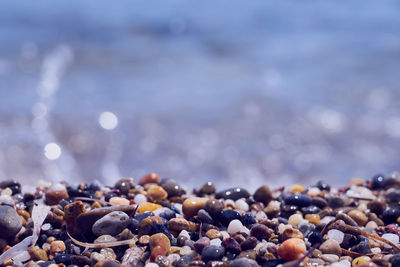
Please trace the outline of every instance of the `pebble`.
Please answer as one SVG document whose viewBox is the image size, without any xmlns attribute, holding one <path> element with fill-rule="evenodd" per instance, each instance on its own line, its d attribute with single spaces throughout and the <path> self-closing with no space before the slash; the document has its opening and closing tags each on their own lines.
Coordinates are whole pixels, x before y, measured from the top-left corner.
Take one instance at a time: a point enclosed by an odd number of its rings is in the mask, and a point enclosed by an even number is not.
<svg viewBox="0 0 400 267">
<path fill-rule="evenodd" d="M 328 231 L 327 235 L 329 239 L 333 239 L 337 241 L 340 245 L 343 241 L 344 237 L 344 233 L 336 229 L 332 229 Z"/>
<path fill-rule="evenodd" d="M 216 194 L 216 198 L 231 199 L 235 201 L 241 198 L 248 198 L 250 195 L 247 190 L 240 187 L 233 187 L 235 188 L 230 188 L 219 192 Z"/>
<path fill-rule="evenodd" d="M 240 220 L 236 219 L 235 219 L 231 221 L 228 226 L 227 231 L 230 235 L 233 235 L 241 231 L 243 227 L 243 225 Z"/>
<path fill-rule="evenodd" d="M 292 205 L 300 207 L 305 207 L 310 205 L 312 201 L 310 197 L 305 195 L 291 195 L 285 198 L 285 204 L 290 205 Z"/>
<path fill-rule="evenodd" d="M 253 195 L 254 200 L 260 202 L 261 202 L 265 205 L 268 205 L 269 203 L 273 198 L 272 193 L 269 187 L 265 185 L 263 185 L 257 189 Z"/>
<path fill-rule="evenodd" d="M 95 222 L 92 227 L 92 231 L 96 236 L 105 235 L 114 235 L 119 234 L 122 230 L 126 228 L 129 223 L 129 216 L 125 213 L 121 211 L 113 211 Z"/>
<path fill-rule="evenodd" d="M 21 230 L 22 226 L 22 220 L 14 208 L 9 206 L 3 205 L 4 206 L 0 206 L 0 238 L 8 239 L 12 239 L 15 238 L 16 234 Z"/>
<path fill-rule="evenodd" d="M 129 190 L 134 188 L 135 184 L 133 178 L 123 178 L 119 180 L 118 180 L 115 185 L 114 187 L 120 190 L 121 193 L 126 195 L 127 194 L 129 193 Z"/>
<path fill-rule="evenodd" d="M 41 261 L 46 261 L 48 260 L 48 256 L 46 251 L 44 249 L 40 249 L 39 246 L 35 246 L 30 248 L 29 247 L 28 251 L 30 255 L 33 260 L 38 261 L 43 260 Z"/>
<path fill-rule="evenodd" d="M 333 239 L 329 239 L 324 242 L 323 242 L 319 248 L 323 254 L 333 254 L 339 256 L 341 256 L 342 253 L 340 245 L 337 240 Z"/>
<path fill-rule="evenodd" d="M 334 263 L 332 262 L 337 262 L 339 260 L 339 256 L 332 254 L 322 254 L 321 257 L 321 259 L 325 261 L 325 262 Z"/>
<path fill-rule="evenodd" d="M 168 193 L 160 186 L 156 186 L 149 188 L 147 192 L 150 197 L 155 201 L 160 201 L 166 199 L 168 197 Z"/>
<path fill-rule="evenodd" d="M 134 202 L 138 205 L 142 204 L 143 203 L 147 202 L 147 197 L 145 195 L 141 194 L 137 194 L 134 198 Z"/>
<path fill-rule="evenodd" d="M 204 195 L 207 194 L 207 195 L 215 193 L 216 189 L 214 184 L 211 182 L 206 182 L 200 189 L 200 191 L 199 189 L 200 194 Z"/>
<path fill-rule="evenodd" d="M 163 207 L 161 205 L 149 202 L 144 202 L 138 206 L 137 212 L 139 213 L 150 212 L 151 212 Z"/>
<path fill-rule="evenodd" d="M 386 233 L 381 236 L 381 237 L 397 245 L 398 245 L 399 241 L 399 237 L 397 234 L 387 233 Z M 391 248 L 391 246 L 387 244 L 385 244 L 384 247 L 387 248 Z"/>
<path fill-rule="evenodd" d="M 109 203 L 114 206 L 127 205 L 131 204 L 130 203 L 130 201 L 128 199 L 120 197 L 113 197 L 109 199 Z"/>
<path fill-rule="evenodd" d="M 201 254 L 201 258 L 204 262 L 215 261 L 221 260 L 224 255 L 225 251 L 223 247 L 211 245 L 209 246 L 204 248 Z"/>
<path fill-rule="evenodd" d="M 279 247 L 277 251 L 278 255 L 283 259 L 287 261 L 297 260 L 298 259 L 302 257 L 306 252 L 306 246 L 303 240 L 298 238 L 293 238 L 285 241 Z"/>
<path fill-rule="evenodd" d="M 251 259 L 245 258 L 239 258 L 234 260 L 228 264 L 228 267 L 257 267 L 259 266 L 257 262 Z"/>
<path fill-rule="evenodd" d="M 58 190 L 54 191 L 50 191 L 46 192 L 45 196 L 46 202 L 49 205 L 56 205 L 63 199 L 68 200 L 69 198 L 68 192 L 65 190 Z"/>
<path fill-rule="evenodd" d="M 264 240 L 269 240 L 270 237 L 273 232 L 274 231 L 270 229 L 266 226 L 261 224 L 259 225 L 254 225 L 251 229 L 250 234 L 256 238 L 261 241 Z"/>
<path fill-rule="evenodd" d="M 220 231 L 215 229 L 211 229 L 207 231 L 205 235 L 210 239 L 216 239 L 214 238 L 222 239 L 223 237 Z"/>
<path fill-rule="evenodd" d="M 200 209 L 204 209 L 208 200 L 209 199 L 196 197 L 197 198 L 190 198 L 186 199 L 183 203 L 182 210 L 184 215 L 188 217 L 194 217 Z"/>
<path fill-rule="evenodd" d="M 160 176 L 159 178 L 158 174 L 154 173 L 150 173 L 144 176 L 139 180 L 139 184 L 143 186 L 146 184 L 153 183 L 159 183 L 160 181 Z"/>
<path fill-rule="evenodd" d="M 302 239 L 304 238 L 302 232 L 301 232 L 297 229 L 289 228 L 285 230 L 284 230 L 282 234 L 280 236 L 281 241 L 284 241 L 291 238 L 297 238 Z"/>
<path fill-rule="evenodd" d="M 171 247 L 169 238 L 164 234 L 162 233 L 158 233 L 156 234 L 155 234 L 150 237 L 149 246 L 151 251 L 151 255 L 150 259 L 153 261 L 155 260 L 157 256 L 167 256 Z"/>
<path fill-rule="evenodd" d="M 222 225 L 227 226 L 228 226 L 231 221 L 236 219 L 239 220 L 241 219 L 241 216 L 239 212 L 235 210 L 227 209 L 220 211 L 219 221 L 220 221 Z"/>
<path fill-rule="evenodd" d="M 214 222 L 213 218 L 210 215 L 206 210 L 202 209 L 200 209 L 197 214 L 198 219 L 202 222 L 204 223 L 213 224 Z"/>
<path fill-rule="evenodd" d="M 96 240 L 95 238 L 94 243 L 103 243 L 114 242 L 118 240 L 114 237 L 110 235 L 103 235 L 99 236 Z"/>
<path fill-rule="evenodd" d="M 224 204 L 223 201 L 214 199 L 210 199 L 209 201 L 208 199 L 204 208 L 214 219 L 218 219 L 219 216 L 221 212 L 224 208 Z"/>
<path fill-rule="evenodd" d="M 245 200 L 245 199 L 242 198 L 237 200 L 236 199 L 235 204 L 236 208 L 243 211 L 247 212 L 249 210 L 249 206 Z"/>
<path fill-rule="evenodd" d="M 201 253 L 204 248 L 210 245 L 210 239 L 207 237 L 201 237 L 203 238 L 199 238 L 193 245 L 193 248 L 199 253 Z"/>
<path fill-rule="evenodd" d="M 299 223 L 303 220 L 303 216 L 300 214 L 295 214 L 291 215 L 288 219 L 288 223 L 292 225 L 293 227 L 297 227 L 298 223 Z"/>
<path fill-rule="evenodd" d="M 309 235 L 308 240 L 311 244 L 312 245 L 316 244 L 317 243 L 321 243 L 323 242 L 323 238 L 321 234 L 318 232 L 314 232 Z"/>
<path fill-rule="evenodd" d="M 169 230 L 176 231 L 181 232 L 179 231 L 185 230 L 189 230 L 189 224 L 187 220 L 182 217 L 177 217 L 179 218 L 173 218 L 168 221 L 167 225 Z"/>
<path fill-rule="evenodd" d="M 54 254 L 59 253 L 61 253 L 65 251 L 66 249 L 65 243 L 62 241 L 59 240 L 51 242 L 50 247 L 50 253 L 54 255 Z"/>
<path fill-rule="evenodd" d="M 218 238 L 214 238 L 216 239 L 211 239 L 210 241 L 210 245 L 219 246 L 221 246 L 222 242 L 222 240 Z M 223 238 L 225 239 L 229 238 L 228 236 L 227 238 Z"/>
<path fill-rule="evenodd" d="M 359 226 L 363 226 L 368 222 L 368 218 L 364 213 L 360 211 L 355 209 L 356 210 L 351 210 L 348 214 Z"/>
<path fill-rule="evenodd" d="M 169 198 L 170 197 L 174 197 L 181 196 L 184 192 L 184 191 L 181 186 L 171 179 L 165 179 L 160 182 L 160 186 L 167 192 Z"/>
<path fill-rule="evenodd" d="M 371 260 L 371 258 L 367 256 L 361 256 L 356 258 L 352 261 L 352 265 L 353 267 L 358 266 L 363 263 L 365 263 Z"/>
</svg>

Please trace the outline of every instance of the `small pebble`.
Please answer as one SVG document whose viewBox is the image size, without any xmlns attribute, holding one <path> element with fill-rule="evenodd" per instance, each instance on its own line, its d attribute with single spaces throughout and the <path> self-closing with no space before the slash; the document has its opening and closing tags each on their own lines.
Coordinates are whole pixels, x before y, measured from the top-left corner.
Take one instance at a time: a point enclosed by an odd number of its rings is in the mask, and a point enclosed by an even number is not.
<svg viewBox="0 0 400 267">
<path fill-rule="evenodd" d="M 129 205 L 130 203 L 130 201 L 128 199 L 120 197 L 112 197 L 111 199 L 110 197 L 109 203 L 114 206 L 125 205 Z"/>
<path fill-rule="evenodd" d="M 15 235 L 21 230 L 22 226 L 22 220 L 14 208 L 9 206 L 3 205 L 4 206 L 0 206 L 0 238 L 8 239 L 11 238 L 15 238 Z"/>
<path fill-rule="evenodd" d="M 236 219 L 230 222 L 228 226 L 227 231 L 230 235 L 233 235 L 239 232 L 240 232 L 243 227 L 243 225 L 240 220 Z"/>
<path fill-rule="evenodd" d="M 336 229 L 333 229 L 329 230 L 327 234 L 329 239 L 335 239 L 340 245 L 343 241 L 344 237 L 344 233 Z"/>
<path fill-rule="evenodd" d="M 211 245 L 209 246 L 204 248 L 201 254 L 201 258 L 204 262 L 215 261 L 221 260 L 224 255 L 225 251 L 223 247 Z"/>
<path fill-rule="evenodd" d="M 147 200 L 146 196 L 145 196 L 142 194 L 137 194 L 134 199 L 134 202 L 139 205 L 146 202 Z"/>
<path fill-rule="evenodd" d="M 340 245 L 337 240 L 333 239 L 329 239 L 324 242 L 323 242 L 319 248 L 323 254 L 334 254 L 340 257 L 342 253 Z"/>
<path fill-rule="evenodd" d="M 279 247 L 277 251 L 278 255 L 283 259 L 287 261 L 289 261 L 296 260 L 300 258 L 305 254 L 306 250 L 306 246 L 303 240 L 301 239 L 296 238 L 292 238 L 285 241 Z"/>
<path fill-rule="evenodd" d="M 261 202 L 265 205 L 268 205 L 269 203 L 273 198 L 272 193 L 269 187 L 265 185 L 263 185 L 257 189 L 253 196 L 254 200 Z"/>
<path fill-rule="evenodd" d="M 399 243 L 399 236 L 396 234 L 388 233 L 386 233 L 382 235 L 382 239 L 383 238 L 395 244 L 396 245 L 400 244 Z M 387 244 L 384 244 L 384 247 L 387 248 L 391 248 L 391 246 Z"/>
<path fill-rule="evenodd" d="M 190 217 L 194 217 L 200 209 L 204 209 L 207 201 L 209 199 L 204 198 L 200 198 L 199 197 L 195 198 L 191 198 L 187 199 L 183 202 L 182 210 L 184 215 Z"/>
<path fill-rule="evenodd" d="M 129 216 L 125 213 L 121 211 L 113 211 L 95 222 L 92 227 L 92 231 L 96 236 L 105 235 L 115 235 L 119 233 L 125 228 L 128 226 L 129 222 Z"/>
</svg>

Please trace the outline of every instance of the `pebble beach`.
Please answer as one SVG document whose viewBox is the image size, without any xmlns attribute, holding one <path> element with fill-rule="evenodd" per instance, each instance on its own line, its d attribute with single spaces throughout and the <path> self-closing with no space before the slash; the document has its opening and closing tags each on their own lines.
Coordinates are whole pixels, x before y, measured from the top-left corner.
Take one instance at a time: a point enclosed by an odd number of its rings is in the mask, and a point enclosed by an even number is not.
<svg viewBox="0 0 400 267">
<path fill-rule="evenodd" d="M 211 181 L 189 190 L 184 188 L 172 179 L 162 179 L 155 173 L 150 173 L 140 179 L 124 178 L 117 180 L 113 186 L 106 186 L 99 183 L 71 185 L 65 182 L 53 184 L 39 181 L 34 192 L 25 192 L 18 181 L 4 181 L 0 183 L 0 251 L 0 263 L 4 266 L 90 266 L 101 267 L 124 266 L 144 266 L 149 267 L 166 266 L 226 266 L 230 267 L 275 266 L 329 266 L 333 267 L 400 266 L 399 224 L 400 220 L 400 176 L 395 173 L 389 176 L 377 175 L 369 179 L 351 179 L 345 187 L 335 188 L 321 181 L 309 186 L 297 185 L 277 188 L 261 184 L 255 192 L 250 192 L 244 188 L 236 187 L 219 190 Z"/>
</svg>

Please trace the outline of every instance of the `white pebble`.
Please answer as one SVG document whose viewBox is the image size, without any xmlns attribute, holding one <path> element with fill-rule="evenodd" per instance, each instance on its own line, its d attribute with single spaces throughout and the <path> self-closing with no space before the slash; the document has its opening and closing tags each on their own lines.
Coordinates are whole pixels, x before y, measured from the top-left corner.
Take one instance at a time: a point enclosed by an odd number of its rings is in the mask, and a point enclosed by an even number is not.
<svg viewBox="0 0 400 267">
<path fill-rule="evenodd" d="M 155 263 L 150 262 L 146 264 L 145 267 L 159 267 L 159 265 Z"/>
<path fill-rule="evenodd" d="M 0 202 L 5 205 L 13 206 L 14 205 L 14 201 L 12 197 L 9 195 L 0 195 Z"/>
<path fill-rule="evenodd" d="M 233 200 L 229 199 L 225 200 L 224 199 L 224 203 L 225 207 L 231 207 L 236 208 L 235 203 Z"/>
<path fill-rule="evenodd" d="M 256 213 L 255 218 L 257 221 L 261 221 L 265 219 L 267 219 L 267 215 L 264 213 L 266 212 L 260 211 Z"/>
<path fill-rule="evenodd" d="M 66 190 L 66 189 L 65 185 L 64 185 L 60 183 L 58 183 L 54 184 L 51 188 L 52 191 L 62 191 Z"/>
<path fill-rule="evenodd" d="M 218 238 L 217 238 L 210 240 L 210 245 L 221 246 L 222 241 Z"/>
<path fill-rule="evenodd" d="M 243 211 L 247 211 L 249 210 L 249 206 L 247 202 L 246 202 L 244 198 L 240 198 L 242 199 L 239 199 L 235 202 L 236 208 Z"/>
<path fill-rule="evenodd" d="M 397 245 L 399 242 L 399 236 L 395 234 L 390 233 L 386 233 L 382 235 L 382 239 L 383 238 Z M 391 246 L 386 244 L 385 243 L 385 248 L 391 248 Z"/>
<path fill-rule="evenodd" d="M 177 210 L 179 211 L 179 214 L 183 214 L 182 209 L 182 204 L 178 203 L 177 203 L 173 205 L 176 209 Z"/>
<path fill-rule="evenodd" d="M 321 260 L 322 259 L 326 262 L 331 262 L 329 263 L 337 262 L 339 260 L 339 256 L 338 256 L 334 254 L 322 254 L 321 256 Z"/>
<path fill-rule="evenodd" d="M 279 223 L 278 230 L 279 234 L 281 234 L 287 229 L 294 228 L 290 225 L 286 225 L 282 223 L 280 225 Z"/>
<path fill-rule="evenodd" d="M 192 251 L 192 249 L 188 246 L 184 246 L 180 249 L 179 253 L 181 253 L 179 254 L 183 256 L 191 253 Z"/>
<path fill-rule="evenodd" d="M 163 207 L 158 209 L 157 209 L 153 211 L 154 215 L 157 216 L 158 216 L 163 212 L 169 209 L 165 207 Z"/>
<path fill-rule="evenodd" d="M 181 258 L 179 254 L 175 253 L 168 255 L 167 259 L 168 259 L 171 264 L 172 265 L 173 265 Z"/>
<path fill-rule="evenodd" d="M 381 253 L 381 249 L 378 247 L 375 247 L 371 248 L 371 253 L 376 254 L 377 254 Z"/>
<path fill-rule="evenodd" d="M 243 225 L 240 220 L 236 219 L 234 220 L 232 220 L 229 224 L 227 230 L 227 232 L 231 235 L 238 233 L 242 229 Z"/>
<path fill-rule="evenodd" d="M 51 224 L 50 223 L 46 223 L 42 225 L 41 228 L 44 232 L 45 231 L 50 230 L 51 226 Z"/>
<path fill-rule="evenodd" d="M 344 237 L 344 233 L 336 229 L 332 229 L 330 230 L 329 230 L 327 234 L 329 239 L 333 239 L 337 241 L 340 245 L 343 241 Z"/>
<path fill-rule="evenodd" d="M 8 188 L 3 189 L 1 192 L 1 196 L 11 196 L 12 194 L 12 190 L 11 189 L 7 187 Z"/>
<path fill-rule="evenodd" d="M 188 232 L 189 231 L 183 230 L 179 233 L 178 237 L 184 236 L 185 237 L 189 240 L 190 240 L 190 236 Z"/>
<path fill-rule="evenodd" d="M 342 260 L 337 263 L 343 264 L 341 265 L 344 267 L 351 267 L 351 262 L 347 260 Z"/>
<path fill-rule="evenodd" d="M 227 231 L 220 231 L 221 235 L 222 233 L 223 239 L 224 241 L 225 239 L 230 237 L 230 236 Z"/>
<path fill-rule="evenodd" d="M 134 202 L 138 205 L 139 205 L 147 201 L 146 195 L 145 197 L 143 194 L 137 194 L 134 199 Z"/>
<path fill-rule="evenodd" d="M 244 233 L 246 236 L 250 236 L 250 230 L 246 227 L 244 225 L 240 231 L 240 233 Z"/>
<path fill-rule="evenodd" d="M 332 216 L 325 216 L 322 220 L 321 218 L 320 224 L 327 224 L 334 219 L 336 218 Z"/>
<path fill-rule="evenodd" d="M 308 189 L 308 195 L 312 196 L 313 197 L 319 195 L 320 193 L 321 192 L 319 188 L 315 187 L 310 187 L 312 188 Z"/>
</svg>

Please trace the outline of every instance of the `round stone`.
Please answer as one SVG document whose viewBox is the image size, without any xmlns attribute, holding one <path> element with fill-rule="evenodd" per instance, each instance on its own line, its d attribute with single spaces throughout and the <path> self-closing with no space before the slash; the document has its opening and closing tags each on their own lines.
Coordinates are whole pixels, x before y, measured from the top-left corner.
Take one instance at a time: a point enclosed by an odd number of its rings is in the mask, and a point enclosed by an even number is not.
<svg viewBox="0 0 400 267">
<path fill-rule="evenodd" d="M 160 201 L 166 199 L 168 197 L 168 193 L 160 186 L 156 186 L 149 188 L 147 192 L 150 197 L 155 201 Z"/>
<path fill-rule="evenodd" d="M 13 238 L 15 238 L 16 234 L 21 230 L 22 226 L 22 220 L 14 208 L 7 206 L 3 205 L 5 206 L 0 206 L 0 238 L 8 239 Z"/>
<path fill-rule="evenodd" d="M 400 211 L 399 209 L 395 207 L 390 206 L 382 213 L 381 217 L 385 224 L 388 224 L 395 223 L 397 219 L 400 215 Z"/>
<path fill-rule="evenodd" d="M 204 209 L 208 200 L 209 199 L 203 198 L 188 198 L 190 199 L 186 199 L 183 203 L 182 210 L 184 215 L 190 217 L 194 217 L 200 209 Z"/>
<path fill-rule="evenodd" d="M 314 232 L 309 235 L 308 240 L 311 244 L 312 245 L 319 243 L 322 243 L 324 240 L 322 236 L 319 232 Z"/>
<path fill-rule="evenodd" d="M 340 245 L 343 242 L 344 238 L 344 233 L 336 229 L 333 229 L 329 230 L 327 234 L 329 239 L 335 239 Z"/>
<path fill-rule="evenodd" d="M 135 184 L 134 183 L 133 178 L 123 178 L 119 180 L 118 180 L 115 185 L 114 187 L 118 189 L 119 189 L 122 194 L 128 194 L 130 189 L 133 188 L 134 188 Z"/>
<path fill-rule="evenodd" d="M 368 221 L 368 217 L 362 212 L 360 210 L 354 209 L 355 210 L 351 210 L 348 214 L 359 226 L 364 226 Z"/>
<path fill-rule="evenodd" d="M 386 233 L 382 235 L 382 239 L 383 238 L 397 245 L 399 242 L 399 236 L 396 234 L 388 233 Z M 385 248 L 391 248 L 391 246 L 387 244 L 384 244 Z"/>
<path fill-rule="evenodd" d="M 142 194 L 137 194 L 134 198 L 134 202 L 138 205 L 139 205 L 146 202 L 147 200 L 146 196 Z"/>
<path fill-rule="evenodd" d="M 221 260 L 224 255 L 225 251 L 223 247 L 211 245 L 212 246 L 205 247 L 202 252 L 201 255 L 201 257 L 204 262 L 215 261 Z"/>
<path fill-rule="evenodd" d="M 50 191 L 46 192 L 45 196 L 46 202 L 49 205 L 56 205 L 63 199 L 64 199 L 68 200 L 69 198 L 68 192 L 65 190 L 57 190 L 55 191 Z"/>
<path fill-rule="evenodd" d="M 92 231 L 96 236 L 105 235 L 115 235 L 119 233 L 124 229 L 126 228 L 129 223 L 129 216 L 125 213 L 121 211 L 115 211 L 106 215 L 100 219 L 95 222 L 92 227 Z"/>
<path fill-rule="evenodd" d="M 285 260 L 288 261 L 296 260 L 300 258 L 305 254 L 306 250 L 306 246 L 303 240 L 298 238 L 292 238 L 283 242 L 281 246 L 279 247 L 277 251 L 279 256 L 280 257 Z"/>
<path fill-rule="evenodd" d="M 169 198 L 170 197 L 181 196 L 184 192 L 184 191 L 181 186 L 171 179 L 164 179 L 160 182 L 160 186 L 167 192 Z"/>
<path fill-rule="evenodd" d="M 139 184 L 143 186 L 143 185 L 151 183 L 159 183 L 160 181 L 160 176 L 159 178 L 158 174 L 154 173 L 150 173 L 146 175 L 139 180 Z"/>
<path fill-rule="evenodd" d="M 219 219 L 221 223 L 225 226 L 228 226 L 231 221 L 236 219 L 239 220 L 241 219 L 241 217 L 240 213 L 235 210 L 225 209 L 227 210 L 222 210 L 220 213 Z"/>
<path fill-rule="evenodd" d="M 376 175 L 372 178 L 371 185 L 373 189 L 382 189 L 384 186 L 385 182 L 385 178 L 382 174 L 378 174 Z"/>
<path fill-rule="evenodd" d="M 256 238 L 261 241 L 263 240 L 267 240 L 268 241 L 271 236 L 271 235 L 273 232 L 273 230 L 262 224 L 255 224 L 251 229 L 250 234 Z"/>
<path fill-rule="evenodd" d="M 334 254 L 340 257 L 342 253 L 342 251 L 340 245 L 338 241 L 334 239 L 329 239 L 322 243 L 319 249 L 324 254 Z"/>
<path fill-rule="evenodd" d="M 264 205 L 268 205 L 268 204 L 273 198 L 272 193 L 269 187 L 265 185 L 264 185 L 260 187 L 256 190 L 256 191 L 253 196 L 254 200 L 264 203 Z"/>
<path fill-rule="evenodd" d="M 250 195 L 247 190 L 244 189 L 239 187 L 236 187 L 228 189 L 218 192 L 216 195 L 216 198 L 220 198 L 227 199 L 237 200 L 241 198 L 248 198 Z"/>
<path fill-rule="evenodd" d="M 200 191 L 199 189 L 200 194 L 204 195 L 207 194 L 211 194 L 215 193 L 216 189 L 214 184 L 211 182 L 206 182 L 200 189 Z"/>
<path fill-rule="evenodd" d="M 211 199 L 207 201 L 204 209 L 215 219 L 217 219 L 224 208 L 224 204 L 223 201 L 214 199 Z"/>
<path fill-rule="evenodd" d="M 228 226 L 227 231 L 230 235 L 233 235 L 239 232 L 240 232 L 243 227 L 243 225 L 240 220 L 236 219 L 230 222 Z"/>
<path fill-rule="evenodd" d="M 292 205 L 300 207 L 305 207 L 310 205 L 312 201 L 310 197 L 305 195 L 292 195 L 285 198 L 285 204 L 290 205 Z"/>
</svg>

